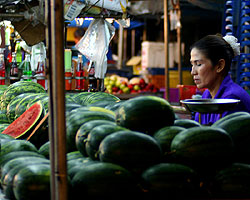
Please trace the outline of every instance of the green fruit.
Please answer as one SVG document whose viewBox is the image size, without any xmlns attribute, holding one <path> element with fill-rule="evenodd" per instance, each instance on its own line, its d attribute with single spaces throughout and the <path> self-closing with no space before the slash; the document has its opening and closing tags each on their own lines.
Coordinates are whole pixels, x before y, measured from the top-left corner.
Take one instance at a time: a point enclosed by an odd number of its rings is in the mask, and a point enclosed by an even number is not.
<svg viewBox="0 0 250 200">
<path fill-rule="evenodd" d="M 172 141 L 171 146 L 171 151 L 178 160 L 191 166 L 196 169 L 197 168 L 206 171 L 206 169 L 212 170 L 214 168 L 220 168 L 226 165 L 232 161 L 232 154 L 234 150 L 233 142 L 231 138 L 227 132 L 222 129 L 210 127 L 192 127 L 194 128 L 189 128 L 183 131 L 176 135 Z"/>
<path fill-rule="evenodd" d="M 198 122 L 190 119 L 176 119 L 174 122 L 174 126 L 179 126 L 184 128 L 199 127 L 202 125 Z"/>
<path fill-rule="evenodd" d="M 116 121 L 118 125 L 122 126 L 131 130 L 146 133 L 152 135 L 158 130 L 166 126 L 170 126 L 174 124 L 175 116 L 174 112 L 169 102 L 162 98 L 154 96 L 140 96 L 128 100 L 122 103 L 120 107 L 116 111 Z"/>
<path fill-rule="evenodd" d="M 91 130 L 96 127 L 100 125 L 108 124 L 115 125 L 116 125 L 116 123 L 108 120 L 100 119 L 98 120 L 92 120 L 87 122 L 82 125 L 81 125 L 76 134 L 75 141 L 77 150 L 81 152 L 83 156 L 88 156 L 86 152 L 86 147 L 85 147 L 88 135 Z"/>
<path fill-rule="evenodd" d="M 135 172 L 140 172 L 144 169 L 150 166 L 159 162 L 162 158 L 162 154 L 160 146 L 154 138 L 150 136 L 143 133 L 136 132 L 128 130 L 124 131 L 118 131 L 111 134 L 105 137 L 102 141 L 100 145 L 98 150 L 100 161 L 114 163 L 126 168 Z"/>
<path fill-rule="evenodd" d="M 143 190 L 146 191 L 146 197 L 150 197 L 154 199 L 161 199 L 162 196 L 167 197 L 170 199 L 174 198 L 175 199 L 188 199 L 195 196 L 199 190 L 199 183 L 198 174 L 194 170 L 187 166 L 179 164 L 173 163 L 161 163 L 148 167 L 142 174 L 142 181 L 143 179 L 142 186 Z"/>
<path fill-rule="evenodd" d="M 21 140 L 11 140 L 5 143 L 1 146 L 1 150 L 0 155 L 2 156 L 8 153 L 15 151 L 22 151 L 20 150 L 28 151 L 32 151 L 37 152 L 37 148 L 31 143 L 29 141 Z"/>
<path fill-rule="evenodd" d="M 36 131 L 31 137 L 30 135 L 36 126 L 40 121 L 39 121 L 42 117 L 43 107 L 41 103 L 40 102 L 36 102 L 17 119 L 8 126 L 8 127 L 1 133 L 6 134 L 18 139 L 27 139 L 34 144 L 38 148 L 43 144 L 48 141 L 48 137 L 47 133 L 43 134 L 43 132 L 40 132 Z"/>
<path fill-rule="evenodd" d="M 98 154 L 99 146 L 102 140 L 107 136 L 115 132 L 122 130 L 126 130 L 125 128 L 117 125 L 106 124 L 95 127 L 91 130 L 88 135 L 85 146 L 87 154 L 91 159 L 95 160 L 99 160 Z"/>
<path fill-rule="evenodd" d="M 250 166 L 249 164 L 239 163 L 233 163 L 233 164 L 223 169 L 216 174 L 213 180 L 212 185 L 213 186 L 211 191 L 214 197 L 218 198 L 219 199 L 224 198 L 233 199 L 249 199 L 250 195 Z"/>
<path fill-rule="evenodd" d="M 15 176 L 14 180 L 13 181 L 13 189 L 16 199 L 23 200 L 45 199 L 50 199 L 50 165 L 46 164 L 39 164 L 37 165 L 33 165 L 27 166 L 19 171 L 18 172 Z"/>
<path fill-rule="evenodd" d="M 218 123 L 213 124 L 212 127 L 219 128 L 220 128 L 226 131 L 231 137 L 235 146 L 235 153 L 234 158 L 236 162 L 243 162 L 250 163 L 249 155 L 250 151 L 249 144 L 250 146 L 250 136 L 249 132 L 250 126 L 250 114 L 240 114 L 239 116 L 235 116 L 236 114 L 231 117 L 230 116 L 223 120 L 223 118 L 218 121 L 216 122 Z M 221 122 L 219 121 L 222 120 Z"/>
<path fill-rule="evenodd" d="M 85 198 L 90 199 L 100 199 L 105 198 L 113 199 L 115 195 L 116 197 L 119 196 L 119 199 L 126 199 L 130 197 L 135 194 L 136 183 L 133 176 L 129 171 L 118 165 L 110 163 L 98 163 L 92 164 L 82 168 L 76 173 L 72 180 L 72 188 L 73 190 L 71 196 L 76 197 L 72 199 L 77 199 L 80 195 L 84 194 Z"/>
<path fill-rule="evenodd" d="M 75 141 L 76 137 L 76 134 L 81 125 L 82 125 L 92 120 L 102 119 L 104 120 L 115 121 L 115 116 L 107 112 L 95 111 L 82 110 L 82 112 L 78 110 L 78 112 L 73 113 L 69 115 L 69 117 L 66 122 L 66 126 L 67 128 L 66 132 L 67 142 L 67 151 L 69 152 L 77 150 L 76 147 Z"/>
<path fill-rule="evenodd" d="M 160 145 L 163 153 L 164 158 L 168 159 L 169 157 L 170 159 L 170 151 L 171 143 L 173 139 L 176 135 L 182 131 L 186 130 L 185 128 L 177 126 L 166 126 L 157 131 L 153 136 Z"/>
</svg>

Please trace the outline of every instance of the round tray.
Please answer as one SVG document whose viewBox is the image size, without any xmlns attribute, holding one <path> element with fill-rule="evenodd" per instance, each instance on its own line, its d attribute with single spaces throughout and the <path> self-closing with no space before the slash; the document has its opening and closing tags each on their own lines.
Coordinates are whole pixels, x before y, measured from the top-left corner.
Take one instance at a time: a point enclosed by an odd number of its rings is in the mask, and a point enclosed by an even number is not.
<svg viewBox="0 0 250 200">
<path fill-rule="evenodd" d="M 240 102 L 240 100 L 234 99 L 187 99 L 185 100 L 181 100 L 180 102 L 184 104 L 187 108 L 189 111 L 203 113 L 222 113 L 226 111 L 231 110 Z"/>
</svg>

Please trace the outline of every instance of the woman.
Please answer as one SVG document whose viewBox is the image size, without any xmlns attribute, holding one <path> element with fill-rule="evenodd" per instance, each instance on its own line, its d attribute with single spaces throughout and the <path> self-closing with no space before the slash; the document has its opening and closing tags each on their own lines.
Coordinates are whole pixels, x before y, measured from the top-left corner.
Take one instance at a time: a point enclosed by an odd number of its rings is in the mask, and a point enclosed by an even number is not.
<svg viewBox="0 0 250 200">
<path fill-rule="evenodd" d="M 231 68 L 232 59 L 240 54 L 240 45 L 237 40 L 234 36 L 227 36 L 223 37 L 219 35 L 208 35 L 203 38 L 195 43 L 191 48 L 191 57 L 190 61 L 192 65 L 192 69 L 191 74 L 193 77 L 195 83 L 199 89 L 204 88 L 208 88 L 203 92 L 202 98 L 207 99 L 239 99 L 240 103 L 236 106 L 234 110 L 224 112 L 222 115 L 215 113 L 211 113 L 201 114 L 200 119 L 199 118 L 199 113 L 195 113 L 195 120 L 201 123 L 201 124 L 210 125 L 222 117 L 230 113 L 238 111 L 245 111 L 250 113 L 250 95 L 240 86 L 233 82 L 229 74 L 230 66 Z"/>
</svg>

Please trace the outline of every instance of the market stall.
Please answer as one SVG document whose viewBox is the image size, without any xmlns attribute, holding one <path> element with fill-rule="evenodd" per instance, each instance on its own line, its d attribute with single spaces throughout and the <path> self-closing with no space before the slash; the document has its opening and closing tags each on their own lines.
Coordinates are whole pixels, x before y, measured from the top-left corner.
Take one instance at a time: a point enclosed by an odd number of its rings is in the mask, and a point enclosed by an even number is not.
<svg viewBox="0 0 250 200">
<path fill-rule="evenodd" d="M 168 42 L 168 1 L 164 1 L 165 33 L 165 73 L 166 99 L 156 93 L 126 94 L 125 78 L 112 74 L 106 85 L 118 80 L 119 88 L 124 90 L 120 96 L 107 91 L 71 91 L 66 89 L 65 66 L 70 66 L 71 62 L 67 59 L 71 51 L 65 50 L 65 15 L 68 20 L 77 16 L 90 16 L 90 9 L 96 20 L 89 25 L 91 31 L 79 41 L 76 46 L 80 52 L 98 65 L 103 66 L 96 78 L 105 79 L 105 55 L 107 50 L 105 45 L 94 48 L 90 45 L 98 41 L 98 32 L 102 37 L 102 41 L 111 41 L 113 28 L 103 19 L 111 16 L 116 19 L 123 21 L 127 18 L 125 8 L 121 2 L 113 7 L 120 9 L 105 16 L 103 12 L 108 12 L 103 1 L 93 7 L 92 3 L 86 5 L 81 1 L 71 1 L 64 4 L 63 0 L 46 0 L 43 5 L 45 9 L 44 16 L 46 47 L 46 56 L 48 85 L 47 89 L 38 82 L 31 81 L 31 77 L 11 84 L 0 86 L 2 94 L 0 108 L 1 118 L 0 151 L 1 186 L 6 197 L 10 199 L 24 200 L 35 199 L 107 199 L 127 199 L 133 196 L 150 200 L 165 197 L 172 199 L 186 199 L 250 198 L 249 187 L 249 134 L 244 130 L 249 130 L 250 115 L 246 112 L 237 112 L 220 119 L 214 124 L 202 124 L 192 119 L 193 112 L 211 112 L 220 113 L 230 109 L 237 105 L 238 101 L 217 103 L 213 101 L 208 105 L 196 100 L 182 102 L 187 107 L 171 105 L 168 100 L 169 80 L 168 65 L 169 61 Z M 135 91 L 147 86 L 144 79 L 136 76 L 131 85 Z M 31 7 L 41 5 L 34 1 L 25 1 Z M 13 20 L 20 20 L 24 15 L 17 14 Z M 97 29 L 96 23 L 100 23 L 103 29 Z M 3 18 L 12 16 L 3 14 Z M 98 50 L 105 53 L 96 54 Z M 79 12 L 76 7 L 81 8 Z"/>
</svg>

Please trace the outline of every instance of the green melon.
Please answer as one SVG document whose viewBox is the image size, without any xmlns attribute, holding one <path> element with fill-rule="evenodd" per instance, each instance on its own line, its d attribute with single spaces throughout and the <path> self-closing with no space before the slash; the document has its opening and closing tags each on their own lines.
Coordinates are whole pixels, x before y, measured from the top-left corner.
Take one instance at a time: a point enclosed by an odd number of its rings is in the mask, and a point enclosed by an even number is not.
<svg viewBox="0 0 250 200">
<path fill-rule="evenodd" d="M 161 199 L 162 197 L 166 197 L 170 199 L 197 199 L 194 197 L 197 197 L 200 189 L 200 181 L 197 173 L 191 168 L 187 166 L 181 164 L 171 163 L 162 163 L 151 166 L 144 171 L 141 176 L 142 178 L 142 188 L 145 192 L 144 194 L 146 198 L 155 199 Z"/>
<path fill-rule="evenodd" d="M 232 139 L 228 133 L 222 129 L 210 127 L 192 127 L 194 128 L 189 128 L 181 132 L 174 137 L 171 143 L 171 151 L 178 161 L 182 163 L 186 164 L 190 166 L 196 170 L 196 169 L 200 170 L 208 175 L 210 172 L 214 174 L 214 170 L 220 169 L 225 166 L 232 162 L 233 160 L 232 154 L 234 150 L 234 145 Z"/>
<path fill-rule="evenodd" d="M 171 148 L 171 143 L 173 139 L 176 135 L 182 131 L 186 130 L 185 128 L 178 126 L 166 126 L 157 131 L 153 136 L 160 145 L 163 153 L 164 160 L 166 160 L 167 161 L 172 159 L 171 153 L 170 153 L 171 151 L 170 146 Z"/>
<path fill-rule="evenodd" d="M 126 130 L 126 128 L 116 125 L 106 124 L 95 127 L 91 130 L 88 135 L 85 146 L 87 155 L 92 159 L 95 160 L 99 160 L 98 154 L 99 146 L 102 140 L 107 136 L 115 132 L 123 130 Z"/>
<path fill-rule="evenodd" d="M 112 199 L 119 196 L 119 199 L 127 199 L 132 196 L 136 195 L 136 185 L 137 183 L 134 178 L 132 174 L 127 170 L 121 166 L 110 163 L 103 163 L 98 163 L 92 164 L 82 168 L 76 173 L 72 180 L 72 188 L 73 190 L 70 196 L 75 197 L 72 199 L 76 199 L 83 194 L 86 199 Z"/>
<path fill-rule="evenodd" d="M 75 142 L 76 134 L 81 125 L 82 125 L 89 121 L 98 119 L 102 119 L 112 121 L 114 122 L 115 120 L 115 116 L 107 112 L 94 111 L 82 110 L 82 112 L 79 111 L 71 114 L 70 113 L 69 117 L 66 122 L 66 126 L 67 130 L 66 129 L 67 143 L 67 150 L 68 152 L 77 150 L 76 149 L 76 145 Z"/>
<path fill-rule="evenodd" d="M 118 131 L 111 134 L 105 137 L 101 142 L 99 147 L 98 154 L 100 161 L 104 162 L 108 162 L 120 165 L 121 166 L 136 173 L 139 173 L 146 168 L 161 161 L 162 157 L 162 152 L 159 144 L 153 137 L 143 133 L 127 130 L 123 131 Z"/>
<path fill-rule="evenodd" d="M 40 164 L 36 165 L 33 165 L 27 166 L 19 171 L 18 172 L 15 176 L 15 177 L 13 181 L 13 191 L 16 198 L 16 199 L 23 200 L 33 200 L 35 199 L 39 200 L 50 199 L 50 165 L 46 164 Z"/>
<path fill-rule="evenodd" d="M 126 102 L 122 103 L 120 107 L 116 111 L 116 123 L 119 125 L 134 131 L 138 131 L 152 135 L 158 130 L 166 126 L 170 126 L 174 124 L 175 116 L 173 109 L 167 100 L 159 97 L 153 96 L 140 96 L 127 100 Z"/>
<path fill-rule="evenodd" d="M 190 119 L 176 119 L 174 122 L 174 126 L 179 126 L 185 128 L 198 127 L 196 126 L 200 127 L 202 125 L 198 122 Z"/>
<path fill-rule="evenodd" d="M 75 141 L 77 150 L 79 150 L 84 156 L 88 156 L 86 152 L 86 148 L 85 147 L 88 135 L 91 130 L 96 127 L 100 125 L 108 124 L 115 125 L 116 125 L 116 123 L 108 120 L 92 120 L 87 122 L 82 125 L 81 125 L 76 134 Z"/>
</svg>

